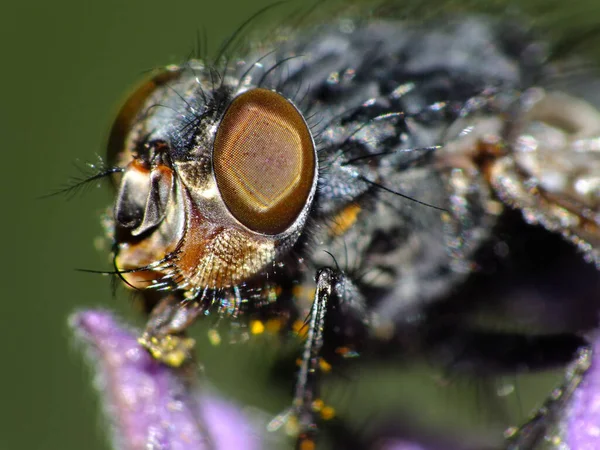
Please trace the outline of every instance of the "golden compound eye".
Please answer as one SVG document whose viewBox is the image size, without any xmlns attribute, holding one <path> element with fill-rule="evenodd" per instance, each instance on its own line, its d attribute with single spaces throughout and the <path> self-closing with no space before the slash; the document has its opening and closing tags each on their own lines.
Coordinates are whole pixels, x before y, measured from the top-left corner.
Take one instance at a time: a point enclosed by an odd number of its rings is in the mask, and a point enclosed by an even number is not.
<svg viewBox="0 0 600 450">
<path fill-rule="evenodd" d="M 284 97 L 270 90 L 258 88 L 245 92 L 234 99 L 223 117 L 214 142 L 213 162 L 216 181 L 222 197 L 229 210 L 240 222 L 253 231 L 270 235 L 282 233 L 295 221 L 307 202 L 314 181 L 316 159 L 313 141 L 307 125 L 299 111 Z"/>
</svg>

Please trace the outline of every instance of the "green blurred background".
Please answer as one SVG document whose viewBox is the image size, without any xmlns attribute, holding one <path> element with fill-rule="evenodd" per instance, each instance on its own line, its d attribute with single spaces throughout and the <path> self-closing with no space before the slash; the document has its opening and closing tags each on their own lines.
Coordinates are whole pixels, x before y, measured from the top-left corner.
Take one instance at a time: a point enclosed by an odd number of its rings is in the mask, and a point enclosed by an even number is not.
<svg viewBox="0 0 600 450">
<path fill-rule="evenodd" d="M 141 323 L 123 289 L 113 298 L 108 277 L 74 271 L 76 268 L 109 269 L 108 251 L 98 251 L 94 244 L 102 234 L 98 217 L 111 200 L 109 186 L 94 187 L 70 200 L 63 196 L 38 200 L 80 174 L 74 163 L 94 162 L 96 153 L 102 156 L 109 126 L 123 98 L 148 69 L 182 61 L 193 48 L 197 33 L 205 27 L 210 49 L 215 47 L 245 19 L 272 0 L 171 1 L 63 0 L 48 2 L 4 2 L 0 8 L 0 48 L 3 61 L 0 76 L 0 126 L 5 160 L 2 181 L 3 285 L 0 312 L 0 450 L 25 449 L 109 449 L 106 431 L 92 387 L 92 374 L 73 344 L 67 325 L 67 318 L 77 308 L 96 307 L 115 309 L 129 319 Z M 485 398 L 469 385 L 440 388 L 434 376 L 422 376 L 421 372 L 390 376 L 387 372 L 366 368 L 356 376 L 363 381 L 338 383 L 331 390 L 331 402 L 340 404 L 341 411 L 359 408 L 368 415 L 365 405 L 380 393 L 388 400 L 402 400 L 407 407 L 425 408 L 427 419 L 452 426 L 459 422 L 465 427 L 498 430 L 528 411 L 533 403 L 525 398 L 530 394 L 540 400 L 556 378 L 519 381 L 516 392 L 507 396 L 509 416 L 489 411 Z M 271 415 L 289 402 L 285 386 L 270 387 L 264 381 L 268 366 L 265 362 L 276 350 L 266 337 L 250 345 L 226 345 L 205 349 L 202 356 L 208 378 L 227 394 L 243 403 L 265 408 Z M 281 14 L 298 6 L 292 2 L 281 9 Z M 466 389 L 475 393 L 469 397 L 463 393 Z M 507 393 L 513 380 L 507 380 Z"/>
</svg>

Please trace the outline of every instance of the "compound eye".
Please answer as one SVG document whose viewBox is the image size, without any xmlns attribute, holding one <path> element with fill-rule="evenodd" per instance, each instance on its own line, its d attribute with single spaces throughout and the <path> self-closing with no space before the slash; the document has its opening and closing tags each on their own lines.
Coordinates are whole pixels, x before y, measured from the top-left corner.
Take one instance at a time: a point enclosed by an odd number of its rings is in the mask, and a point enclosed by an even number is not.
<svg viewBox="0 0 600 450">
<path fill-rule="evenodd" d="M 270 235 L 279 234 L 289 228 L 299 216 L 307 202 L 314 182 L 316 162 L 314 144 L 308 127 L 299 111 L 286 99 L 278 93 L 266 89 L 258 88 L 246 92 L 235 98 L 229 106 L 217 131 L 213 152 L 213 165 L 218 188 L 227 207 L 237 220 L 253 231 Z"/>
<path fill-rule="evenodd" d="M 115 166 L 124 167 L 133 159 L 134 142 L 128 142 L 128 137 L 130 134 L 133 126 L 147 107 L 146 103 L 157 90 L 180 75 L 180 71 L 175 68 L 168 68 L 159 72 L 136 89 L 130 96 L 122 107 L 111 129 L 109 137 L 107 153 L 107 159 L 110 166 Z"/>
</svg>

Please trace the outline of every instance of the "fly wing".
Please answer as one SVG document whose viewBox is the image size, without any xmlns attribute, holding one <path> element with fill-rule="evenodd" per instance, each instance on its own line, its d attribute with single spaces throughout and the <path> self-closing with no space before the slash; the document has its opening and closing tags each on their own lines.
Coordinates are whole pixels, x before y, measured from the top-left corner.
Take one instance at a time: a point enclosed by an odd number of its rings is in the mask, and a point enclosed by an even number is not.
<svg viewBox="0 0 600 450">
<path fill-rule="evenodd" d="M 596 107 L 584 100 L 562 92 L 532 88 L 522 95 L 517 113 L 508 130 L 509 153 L 495 160 L 489 167 L 488 175 L 490 184 L 503 202 L 521 210 L 524 218 L 528 223 L 541 225 L 551 231 L 559 233 L 583 251 L 585 258 L 600 267 L 600 113 Z"/>
</svg>

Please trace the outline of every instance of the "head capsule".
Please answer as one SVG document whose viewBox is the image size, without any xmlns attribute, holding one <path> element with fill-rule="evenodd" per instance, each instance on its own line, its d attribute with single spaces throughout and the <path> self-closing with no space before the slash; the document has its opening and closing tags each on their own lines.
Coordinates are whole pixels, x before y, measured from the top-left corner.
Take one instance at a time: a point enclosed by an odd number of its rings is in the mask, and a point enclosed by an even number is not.
<svg viewBox="0 0 600 450">
<path fill-rule="evenodd" d="M 179 289 L 189 298 L 204 290 L 233 287 L 267 272 L 296 242 L 306 222 L 317 185 L 317 160 L 314 142 L 309 128 L 300 111 L 286 98 L 275 91 L 256 87 L 237 89 L 238 83 L 233 79 L 214 88 L 204 67 L 195 61 L 191 67 L 169 67 L 138 88 L 123 106 L 112 128 L 108 148 L 108 159 L 111 164 L 124 169 L 115 182 L 118 186 L 114 212 L 115 266 L 127 283 L 136 288 Z"/>
</svg>

